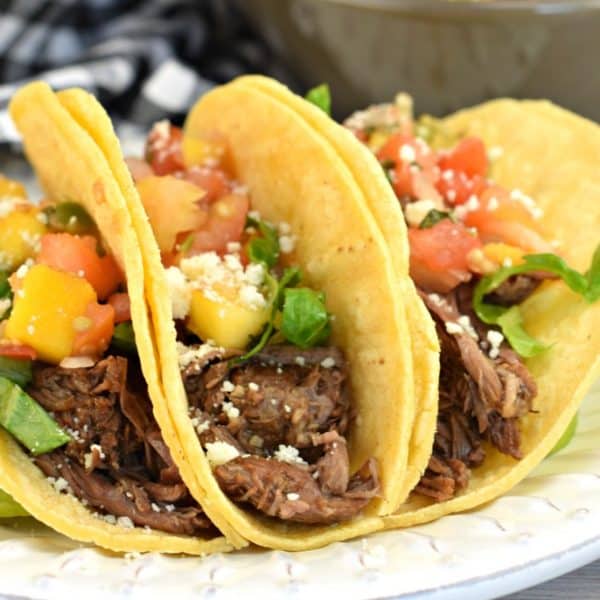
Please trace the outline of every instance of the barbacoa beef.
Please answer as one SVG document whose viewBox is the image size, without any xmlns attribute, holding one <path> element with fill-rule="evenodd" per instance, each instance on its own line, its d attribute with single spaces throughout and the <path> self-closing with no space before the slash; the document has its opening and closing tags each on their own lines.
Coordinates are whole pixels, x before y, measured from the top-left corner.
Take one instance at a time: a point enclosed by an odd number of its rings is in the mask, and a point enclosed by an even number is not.
<svg viewBox="0 0 600 600">
<path fill-rule="evenodd" d="M 194 535 L 206 532 L 211 524 L 184 485 L 153 417 L 150 403 L 144 392 L 140 377 L 128 372 L 128 360 L 122 357 L 109 356 L 89 368 L 66 369 L 58 367 L 35 365 L 33 380 L 27 391 L 47 410 L 51 412 L 59 425 L 70 433 L 72 440 L 65 446 L 35 459 L 36 464 L 47 476 L 65 480 L 76 497 L 99 512 L 116 517 L 127 517 L 136 525 L 176 534 Z"/>
<path fill-rule="evenodd" d="M 439 389 L 439 411 L 432 459 L 416 491 L 440 501 L 447 500 L 466 487 L 470 474 L 469 469 L 480 466 L 486 458 L 482 440 L 488 440 L 500 451 L 517 459 L 521 458 L 520 439 L 518 419 L 529 412 L 537 390 L 535 382 L 518 355 L 503 342 L 496 357 L 489 357 L 489 344 L 485 343 L 489 327 L 480 321 L 472 311 L 472 299 L 473 283 L 461 285 L 451 293 L 444 296 L 420 293 L 434 318 L 441 347 L 441 365 Z M 447 331 L 446 323 L 458 324 L 460 316 L 468 316 L 471 324 L 479 339 L 477 340 L 467 331 L 452 334 Z M 529 286 L 530 292 L 536 286 Z"/>
<path fill-rule="evenodd" d="M 350 477 L 348 453 L 344 436 L 351 416 L 346 386 L 347 369 L 343 354 L 336 348 L 315 348 L 303 351 L 295 347 L 274 345 L 268 347 L 251 359 L 241 364 L 232 363 L 230 354 L 212 353 L 190 364 L 183 370 L 183 378 L 190 405 L 200 421 L 208 422 L 198 435 L 202 444 L 224 442 L 236 448 L 241 456 L 215 468 L 214 473 L 222 489 L 235 501 L 248 503 L 267 515 L 282 519 L 307 523 L 334 523 L 354 517 L 379 492 L 375 461 L 369 461 L 354 475 Z M 280 452 L 280 446 L 299 451 L 298 460 L 287 460 Z"/>
</svg>

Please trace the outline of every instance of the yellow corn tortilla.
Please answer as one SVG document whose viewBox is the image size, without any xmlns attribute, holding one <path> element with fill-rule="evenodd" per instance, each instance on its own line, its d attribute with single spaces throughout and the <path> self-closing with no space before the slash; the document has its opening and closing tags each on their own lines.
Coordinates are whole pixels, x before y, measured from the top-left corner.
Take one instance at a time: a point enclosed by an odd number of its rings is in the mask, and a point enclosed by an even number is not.
<svg viewBox="0 0 600 600">
<path fill-rule="evenodd" d="M 142 257 L 133 226 L 132 219 L 118 185 L 103 154 L 91 138 L 77 123 L 46 84 L 39 82 L 25 86 L 13 98 L 10 105 L 10 113 L 23 138 L 25 151 L 48 198 L 58 201 L 71 200 L 82 204 L 94 220 L 105 241 L 126 275 L 134 329 L 143 371 L 153 403 L 154 412 L 166 443 L 170 446 L 175 435 L 166 412 L 154 347 L 154 329 L 148 314 L 144 297 L 145 278 Z M 58 493 L 17 443 L 6 432 L 0 432 L 0 486 L 37 519 L 72 539 L 93 543 L 113 551 L 158 551 L 170 553 L 202 554 L 230 550 L 231 546 L 223 537 L 201 538 L 178 536 L 140 528 L 128 528 L 108 523 L 83 506 L 75 497 Z"/>
<path fill-rule="evenodd" d="M 369 456 L 378 458 L 383 489 L 383 499 L 370 505 L 364 514 L 347 523 L 323 527 L 301 525 L 259 516 L 232 502 L 219 489 L 187 413 L 188 406 L 179 370 L 169 296 L 158 250 L 115 139 L 106 135 L 107 125 L 95 117 L 95 100 L 82 94 L 59 93 L 62 102 L 102 149 L 125 196 L 145 255 L 146 291 L 156 333 L 164 389 L 170 416 L 180 439 L 179 452 L 170 444 L 174 457 L 184 457 L 178 464 L 186 484 L 211 518 L 215 514 L 244 538 L 260 545 L 289 550 L 303 550 L 363 534 L 384 526 L 377 514 L 389 512 L 390 497 L 395 505 L 407 466 L 409 437 L 414 419 L 412 357 L 408 343 L 410 336 L 404 304 L 406 297 L 415 292 L 406 272 L 403 279 L 396 273 L 383 238 L 349 170 L 338 158 L 335 150 L 312 126 L 285 104 L 236 81 L 204 96 L 191 112 L 186 124 L 186 136 L 218 131 L 228 141 L 238 178 L 249 187 L 253 207 L 272 222 L 287 221 L 298 238 L 294 258 L 303 269 L 307 283 L 326 293 L 328 308 L 335 314 L 333 338 L 349 358 L 354 405 L 359 415 L 349 439 L 352 466 L 356 468 Z M 219 520 L 218 526 L 229 536 Z"/>
<path fill-rule="evenodd" d="M 422 475 L 431 455 L 438 411 L 439 345 L 433 321 L 427 309 L 414 291 L 412 283 L 407 283 L 406 276 L 408 272 L 408 243 L 405 221 L 397 199 L 378 161 L 369 149 L 357 140 L 353 133 L 326 117 L 321 109 L 293 94 L 283 85 L 267 77 L 253 75 L 239 78 L 240 83 L 261 91 L 286 104 L 298 113 L 334 147 L 338 157 L 339 168 L 349 170 L 354 178 L 389 247 L 394 267 L 398 275 L 399 287 L 396 293 L 403 295 L 409 318 L 408 322 L 413 360 L 415 419 L 410 436 L 410 446 L 408 462 L 402 482 L 388 499 L 387 512 L 392 512 L 398 508 L 418 482 Z M 409 292 L 405 291 L 407 285 L 411 287 Z"/>
<path fill-rule="evenodd" d="M 509 188 L 517 188 L 534 198 L 544 212 L 542 223 L 569 264 L 581 271 L 588 269 L 595 248 L 600 239 L 600 129 L 597 125 L 545 101 L 518 101 L 502 99 L 460 112 L 444 120 L 451 134 L 480 136 L 488 147 L 499 147 L 504 152 L 492 165 L 491 179 Z M 470 509 L 495 498 L 512 488 L 545 458 L 558 441 L 574 415 L 586 392 L 600 373 L 600 303 L 589 304 L 568 289 L 561 281 L 546 283 L 521 305 L 526 331 L 552 346 L 547 352 L 525 361 L 539 386 L 533 407 L 535 411 L 520 420 L 524 459 L 517 461 L 487 445 L 487 457 L 483 466 L 473 470 L 468 490 L 463 494 L 447 502 L 434 504 L 416 496 L 403 506 L 399 513 L 385 519 L 385 528 L 409 526 L 433 520 L 447 514 Z"/>
</svg>

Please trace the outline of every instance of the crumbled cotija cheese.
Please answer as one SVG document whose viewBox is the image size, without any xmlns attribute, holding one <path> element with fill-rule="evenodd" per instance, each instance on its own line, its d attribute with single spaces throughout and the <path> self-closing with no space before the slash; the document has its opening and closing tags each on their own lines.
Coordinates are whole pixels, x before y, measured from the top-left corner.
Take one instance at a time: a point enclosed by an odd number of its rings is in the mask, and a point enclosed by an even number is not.
<svg viewBox="0 0 600 600">
<path fill-rule="evenodd" d="M 207 342 L 197 347 L 189 347 L 179 342 L 177 342 L 176 350 L 177 349 L 179 365 L 182 370 L 195 361 L 201 359 L 211 352 L 224 352 L 223 347 L 217 347 L 208 340 Z"/>
<path fill-rule="evenodd" d="M 300 499 L 300 495 L 297 493 L 292 492 L 287 494 L 287 499 L 290 501 L 296 501 Z"/>
<path fill-rule="evenodd" d="M 499 353 L 499 349 L 505 337 L 499 332 L 495 330 L 491 330 L 487 332 L 487 339 L 491 347 L 489 353 L 490 358 L 494 359 L 498 357 Z"/>
<path fill-rule="evenodd" d="M 190 310 L 192 295 L 192 291 L 188 284 L 185 276 L 179 268 L 175 267 L 169 267 L 165 271 L 173 315 L 174 319 L 182 319 L 186 317 Z"/>
<path fill-rule="evenodd" d="M 302 457 L 301 457 L 297 448 L 293 446 L 279 444 L 278 449 L 274 453 L 274 458 L 279 461 L 288 463 L 293 464 L 307 464 Z"/>
<path fill-rule="evenodd" d="M 224 401 L 222 404 L 222 410 L 227 416 L 231 420 L 235 420 L 240 416 L 240 412 L 238 408 L 228 401 Z"/>
<path fill-rule="evenodd" d="M 225 442 L 217 441 L 205 444 L 207 458 L 211 466 L 218 466 L 237 458 L 240 454 L 236 448 L 230 444 Z"/>
<path fill-rule="evenodd" d="M 452 322 L 446 322 L 445 325 L 446 330 L 449 334 L 453 335 L 457 334 L 459 335 L 463 333 L 464 333 L 463 329 L 458 323 Z"/>
<path fill-rule="evenodd" d="M 407 204 L 404 211 L 407 222 L 412 226 L 416 227 L 420 225 L 420 224 L 430 211 L 436 208 L 436 203 L 431 200 L 425 199 Z"/>
<path fill-rule="evenodd" d="M 322 367 L 327 369 L 335 367 L 336 365 L 335 359 L 331 357 L 326 357 L 326 358 L 322 360 L 320 364 L 321 364 Z"/>
</svg>

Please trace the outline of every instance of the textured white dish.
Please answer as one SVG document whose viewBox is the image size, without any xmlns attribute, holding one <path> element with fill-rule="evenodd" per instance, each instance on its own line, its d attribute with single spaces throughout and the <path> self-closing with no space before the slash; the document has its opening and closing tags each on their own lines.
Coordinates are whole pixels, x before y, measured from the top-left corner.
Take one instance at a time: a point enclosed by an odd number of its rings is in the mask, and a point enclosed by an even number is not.
<svg viewBox="0 0 600 600">
<path fill-rule="evenodd" d="M 180 558 L 152 555 L 123 557 L 77 545 L 25 518 L 0 527 L 0 594 L 41 598 L 60 598 L 82 596 L 88 600 L 99 598 L 197 597 L 220 600 L 259 597 L 263 600 L 299 597 L 350 597 L 356 599 L 404 598 L 480 600 L 501 596 L 557 576 L 600 557 L 600 386 L 598 382 L 583 404 L 576 438 L 564 451 L 546 461 L 510 493 L 480 509 L 465 514 L 449 516 L 429 525 L 372 535 L 366 539 L 337 544 L 319 550 L 295 554 L 254 550 L 203 558 Z"/>
</svg>

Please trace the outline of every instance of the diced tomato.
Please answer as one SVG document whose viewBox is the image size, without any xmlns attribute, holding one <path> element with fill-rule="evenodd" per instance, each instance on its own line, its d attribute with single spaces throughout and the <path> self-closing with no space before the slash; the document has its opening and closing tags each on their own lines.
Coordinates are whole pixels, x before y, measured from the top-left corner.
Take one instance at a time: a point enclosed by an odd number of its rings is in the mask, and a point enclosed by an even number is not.
<svg viewBox="0 0 600 600">
<path fill-rule="evenodd" d="M 91 236 L 79 236 L 66 233 L 44 234 L 41 239 L 41 250 L 37 258 L 37 262 L 59 270 L 84 277 L 94 288 L 100 300 L 106 299 L 124 280 L 123 274 L 114 259 L 111 255 L 99 256 L 97 252 L 97 240 Z"/>
<path fill-rule="evenodd" d="M 182 175 L 183 179 L 192 183 L 205 191 L 205 195 L 202 198 L 201 203 L 206 205 L 211 204 L 219 198 L 231 192 L 231 183 L 225 173 L 219 169 L 207 167 L 191 167 Z"/>
<path fill-rule="evenodd" d="M 154 173 L 151 166 L 144 160 L 138 158 L 132 157 L 127 157 L 125 160 L 130 172 L 133 179 L 136 183 L 147 177 L 151 177 Z"/>
<path fill-rule="evenodd" d="M 488 161 L 486 149 L 482 139 L 475 137 L 466 137 L 461 140 L 450 152 L 442 155 L 439 160 L 439 166 L 442 170 L 452 170 L 465 173 L 469 177 L 473 177 L 477 175 L 484 177 L 488 169 Z"/>
<path fill-rule="evenodd" d="M 209 208 L 208 219 L 204 226 L 195 233 L 192 245 L 186 255 L 193 255 L 212 250 L 218 253 L 224 253 L 229 242 L 239 241 L 244 229 L 249 208 L 249 200 L 247 196 L 236 194 L 229 194 L 212 203 Z"/>
<path fill-rule="evenodd" d="M 6 343 L 7 344 L 2 343 L 0 346 L 0 356 L 21 360 L 34 360 L 38 357 L 35 349 L 27 345 Z"/>
<path fill-rule="evenodd" d="M 130 300 L 127 293 L 114 293 L 108 299 L 108 303 L 114 308 L 114 320 L 116 324 L 131 320 Z"/>
<path fill-rule="evenodd" d="M 410 247 L 410 268 L 411 276 L 419 288 L 433 292 L 446 293 L 462 282 L 467 281 L 472 277 L 468 267 L 467 255 L 473 250 L 482 246 L 481 241 L 460 223 L 454 223 L 448 219 L 444 219 L 431 228 L 423 229 L 410 228 L 408 232 Z"/>
<path fill-rule="evenodd" d="M 451 170 L 444 170 L 436 183 L 436 187 L 446 202 L 451 205 L 459 205 L 465 203 L 472 195 L 479 196 L 486 188 L 489 185 L 486 179 L 478 175 L 470 178 L 464 173 Z"/>
<path fill-rule="evenodd" d="M 147 161 L 156 175 L 167 175 L 185 169 L 182 147 L 182 130 L 166 121 L 162 121 L 154 124 L 147 139 L 145 155 Z"/>
<path fill-rule="evenodd" d="M 81 330 L 78 330 L 73 343 L 73 347 L 72 356 L 98 356 L 102 355 L 109 345 L 114 331 L 115 315 L 115 309 L 109 304 L 99 304 L 94 302 L 89 304 L 81 324 Z M 88 319 L 88 324 L 83 320 Z"/>
</svg>

